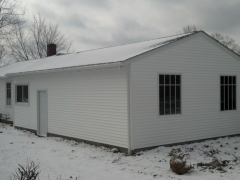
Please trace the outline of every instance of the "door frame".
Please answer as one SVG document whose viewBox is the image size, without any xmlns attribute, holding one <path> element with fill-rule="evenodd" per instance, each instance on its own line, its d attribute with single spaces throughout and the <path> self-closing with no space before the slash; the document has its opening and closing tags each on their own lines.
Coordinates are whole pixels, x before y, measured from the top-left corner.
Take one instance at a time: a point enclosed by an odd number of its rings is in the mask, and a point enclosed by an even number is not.
<svg viewBox="0 0 240 180">
<path fill-rule="evenodd" d="M 48 134 L 48 91 L 45 89 L 40 89 L 38 90 L 37 91 L 37 135 L 40 136 L 39 134 L 40 130 L 40 92 L 46 92 L 47 100 L 47 111 L 46 109 L 47 113 L 46 126 L 47 127 L 45 127 L 47 131 Z M 47 137 L 47 134 L 43 136 L 41 135 L 43 137 Z"/>
</svg>

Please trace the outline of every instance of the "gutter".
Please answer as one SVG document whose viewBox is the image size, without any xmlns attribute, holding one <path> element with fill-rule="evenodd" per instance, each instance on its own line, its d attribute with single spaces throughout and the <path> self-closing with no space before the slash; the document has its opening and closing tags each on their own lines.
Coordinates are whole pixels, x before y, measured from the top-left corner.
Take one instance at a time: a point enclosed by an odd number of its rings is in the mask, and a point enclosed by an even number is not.
<svg viewBox="0 0 240 180">
<path fill-rule="evenodd" d="M 7 77 L 1 77 L 3 78 L 17 76 L 25 75 L 42 74 L 46 73 L 63 72 L 74 71 L 83 70 L 94 69 L 103 68 L 114 67 L 118 67 L 122 66 L 122 62 L 117 62 L 115 63 L 110 63 L 100 64 L 92 65 L 78 66 L 62 68 L 51 69 L 45 70 L 40 70 L 24 72 L 14 73 L 7 73 L 5 76 Z"/>
</svg>

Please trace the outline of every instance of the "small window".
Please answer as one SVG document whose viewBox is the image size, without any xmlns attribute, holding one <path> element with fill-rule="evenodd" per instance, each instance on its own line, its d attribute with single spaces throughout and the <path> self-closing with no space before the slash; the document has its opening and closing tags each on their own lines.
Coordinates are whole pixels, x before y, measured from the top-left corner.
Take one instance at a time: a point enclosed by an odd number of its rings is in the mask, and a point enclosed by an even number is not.
<svg viewBox="0 0 240 180">
<path fill-rule="evenodd" d="M 179 114 L 181 113 L 181 76 L 179 75 L 161 75 L 163 74 L 159 75 L 159 110 L 160 115 Z"/>
<path fill-rule="evenodd" d="M 6 83 L 6 104 L 7 106 L 11 106 L 11 83 L 7 82 L 9 83 Z"/>
<path fill-rule="evenodd" d="M 16 100 L 16 102 L 19 103 L 27 103 L 29 102 L 28 93 L 28 85 L 17 85 L 16 88 L 16 97 L 17 95 Z"/>
<path fill-rule="evenodd" d="M 221 111 L 234 110 L 236 110 L 236 76 L 221 76 L 220 79 L 220 107 Z"/>
</svg>

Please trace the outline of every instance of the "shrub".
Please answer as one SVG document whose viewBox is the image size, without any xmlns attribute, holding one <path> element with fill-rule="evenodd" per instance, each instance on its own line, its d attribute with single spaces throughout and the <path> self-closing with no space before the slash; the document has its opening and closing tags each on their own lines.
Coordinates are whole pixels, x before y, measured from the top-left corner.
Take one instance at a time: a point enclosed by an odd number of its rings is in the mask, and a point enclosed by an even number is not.
<svg viewBox="0 0 240 180">
<path fill-rule="evenodd" d="M 19 166 L 17 170 L 13 175 L 13 178 L 10 180 L 37 180 L 38 177 L 40 172 L 38 169 L 39 168 L 39 164 L 36 165 L 33 161 L 29 160 L 27 160 L 27 165 L 25 166 L 19 164 L 18 166 Z"/>
<path fill-rule="evenodd" d="M 177 153 L 175 149 L 173 149 L 169 154 L 170 157 L 171 155 L 170 163 L 170 167 L 172 171 L 179 175 L 182 175 L 189 172 L 192 168 L 193 170 L 193 166 L 189 165 L 187 165 L 186 159 L 185 157 L 189 155 L 187 154 L 176 154 L 180 152 L 182 152 L 178 150 Z"/>
<path fill-rule="evenodd" d="M 170 161 L 170 167 L 172 171 L 179 175 L 182 175 L 189 172 L 192 168 L 193 170 L 193 166 L 185 164 L 187 163 L 186 160 L 182 160 L 173 158 Z"/>
</svg>

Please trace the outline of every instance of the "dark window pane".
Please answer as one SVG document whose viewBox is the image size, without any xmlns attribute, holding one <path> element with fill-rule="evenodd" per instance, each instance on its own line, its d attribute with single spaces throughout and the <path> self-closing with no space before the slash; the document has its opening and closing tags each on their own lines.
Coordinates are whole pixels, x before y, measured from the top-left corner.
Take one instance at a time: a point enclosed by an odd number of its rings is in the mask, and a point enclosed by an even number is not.
<svg viewBox="0 0 240 180">
<path fill-rule="evenodd" d="M 171 84 L 173 84 L 174 86 L 175 82 L 175 75 L 171 75 Z"/>
<path fill-rule="evenodd" d="M 222 85 L 221 88 L 221 111 L 224 111 L 224 85 Z"/>
<path fill-rule="evenodd" d="M 224 84 L 224 76 L 221 76 L 220 80 L 221 78 L 221 84 Z"/>
<path fill-rule="evenodd" d="M 228 76 L 225 76 L 225 84 L 228 84 Z"/>
<path fill-rule="evenodd" d="M 232 110 L 233 104 L 233 99 L 232 101 L 233 95 L 232 97 L 233 90 L 232 85 L 229 85 L 229 110 Z M 229 81 L 230 83 L 230 78 Z"/>
<path fill-rule="evenodd" d="M 171 114 L 176 114 L 175 108 L 176 102 L 176 95 L 175 94 L 176 86 L 171 86 Z"/>
<path fill-rule="evenodd" d="M 229 76 L 229 84 L 232 84 L 232 76 Z"/>
<path fill-rule="evenodd" d="M 236 76 L 233 76 L 233 84 L 236 84 Z"/>
<path fill-rule="evenodd" d="M 11 105 L 11 89 L 8 89 L 7 92 L 7 105 Z"/>
<path fill-rule="evenodd" d="M 165 84 L 170 84 L 170 76 L 169 75 L 165 75 Z"/>
<path fill-rule="evenodd" d="M 225 110 L 228 110 L 229 108 L 228 104 L 229 100 L 228 93 L 228 85 L 225 85 Z"/>
<path fill-rule="evenodd" d="M 237 109 L 236 108 L 236 85 L 234 85 L 233 88 L 233 110 Z"/>
<path fill-rule="evenodd" d="M 22 86 L 17 86 L 17 102 L 22 102 Z"/>
<path fill-rule="evenodd" d="M 159 95 L 160 99 L 159 104 L 160 102 L 159 106 L 160 104 L 160 115 L 164 115 L 164 86 L 160 86 L 159 89 Z"/>
<path fill-rule="evenodd" d="M 181 75 L 176 75 L 176 84 L 180 84 L 181 83 L 180 76 Z"/>
<path fill-rule="evenodd" d="M 11 105 L 11 83 L 7 83 L 6 92 L 6 105 Z"/>
<path fill-rule="evenodd" d="M 176 76 L 175 75 L 171 75 L 171 84 L 174 85 L 175 85 L 176 81 Z"/>
<path fill-rule="evenodd" d="M 28 86 L 23 86 L 23 102 L 28 102 Z"/>
<path fill-rule="evenodd" d="M 170 114 L 170 87 L 169 86 L 165 86 L 165 114 Z"/>
<path fill-rule="evenodd" d="M 180 114 L 181 112 L 181 91 L 180 86 L 176 86 L 176 114 Z"/>
<path fill-rule="evenodd" d="M 159 75 L 159 84 L 162 84 L 163 86 L 164 82 L 164 75 Z"/>
<path fill-rule="evenodd" d="M 7 98 L 11 98 L 11 90 L 9 88 L 7 91 Z"/>
</svg>

